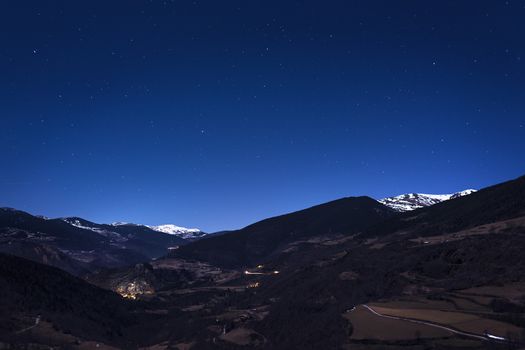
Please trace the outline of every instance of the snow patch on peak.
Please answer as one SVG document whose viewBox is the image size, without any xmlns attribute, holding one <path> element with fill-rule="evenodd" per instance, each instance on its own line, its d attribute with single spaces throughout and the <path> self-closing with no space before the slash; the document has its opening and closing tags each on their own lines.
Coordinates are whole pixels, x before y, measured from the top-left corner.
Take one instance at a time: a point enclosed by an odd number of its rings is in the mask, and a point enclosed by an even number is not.
<svg viewBox="0 0 525 350">
<path fill-rule="evenodd" d="M 127 222 L 114 222 L 109 225 L 114 226 L 146 226 L 144 225 L 136 224 Z"/>
<path fill-rule="evenodd" d="M 127 238 L 123 236 L 118 233 L 103 229 L 99 227 L 93 226 L 87 226 L 87 223 L 83 223 L 80 218 L 72 217 L 68 217 L 64 218 L 61 218 L 61 220 L 77 228 L 94 232 L 104 237 L 110 238 L 117 242 L 127 241 Z"/>
<path fill-rule="evenodd" d="M 452 199 L 465 196 L 477 192 L 477 190 L 473 189 L 466 189 L 468 190 L 461 191 L 456 193 L 452 195 L 450 199 Z"/>
<path fill-rule="evenodd" d="M 184 239 L 194 239 L 199 238 L 205 235 L 200 229 L 194 228 L 187 228 L 178 226 L 171 224 L 163 224 L 165 225 L 151 226 L 147 226 L 152 230 L 164 233 L 178 236 Z"/>
<path fill-rule="evenodd" d="M 177 236 L 184 239 L 192 240 L 200 238 L 207 234 L 196 228 L 188 228 L 182 227 L 172 224 L 166 224 L 155 226 L 139 224 L 132 223 L 126 222 L 114 222 L 110 225 L 115 226 L 130 226 L 145 227 L 150 229 L 154 231 L 163 233 Z"/>
<path fill-rule="evenodd" d="M 400 195 L 379 200 L 379 202 L 397 211 L 401 212 L 410 211 L 424 207 L 430 206 L 439 203 L 452 199 L 462 197 L 477 192 L 473 189 L 468 189 L 462 191 L 450 194 L 435 194 L 413 193 Z"/>
<path fill-rule="evenodd" d="M 163 224 L 165 225 L 153 226 L 149 226 L 150 228 L 160 232 L 168 233 L 170 234 L 174 234 L 182 232 L 200 232 L 200 230 L 195 228 L 187 228 L 178 226 L 171 224 Z"/>
</svg>

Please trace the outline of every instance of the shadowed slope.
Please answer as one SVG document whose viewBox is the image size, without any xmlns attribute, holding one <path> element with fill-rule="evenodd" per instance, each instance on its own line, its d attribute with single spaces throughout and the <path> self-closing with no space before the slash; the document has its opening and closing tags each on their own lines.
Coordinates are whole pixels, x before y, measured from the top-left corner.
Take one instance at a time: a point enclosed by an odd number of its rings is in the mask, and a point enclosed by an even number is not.
<svg viewBox="0 0 525 350">
<path fill-rule="evenodd" d="M 397 232 L 401 232 L 424 236 L 444 233 L 455 232 L 481 225 L 511 219 L 525 215 L 525 176 L 516 179 L 483 189 L 464 197 L 457 198 L 428 207 L 423 208 L 394 217 L 368 231 L 366 234 L 372 236 L 382 236 Z"/>
<path fill-rule="evenodd" d="M 175 254 L 179 257 L 208 261 L 213 264 L 231 267 L 256 264 L 266 259 L 279 248 L 290 242 L 321 235 L 329 235 L 342 234 L 347 235 L 357 233 L 395 214 L 393 210 L 368 197 L 350 197 L 330 202 L 292 213 L 267 219 L 238 230 L 219 236 L 207 238 L 180 248 Z"/>
</svg>

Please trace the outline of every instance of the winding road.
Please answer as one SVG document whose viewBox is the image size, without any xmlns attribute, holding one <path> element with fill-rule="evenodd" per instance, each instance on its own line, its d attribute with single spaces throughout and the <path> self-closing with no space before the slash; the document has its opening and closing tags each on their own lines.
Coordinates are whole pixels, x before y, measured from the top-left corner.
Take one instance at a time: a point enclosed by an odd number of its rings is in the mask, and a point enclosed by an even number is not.
<svg viewBox="0 0 525 350">
<path fill-rule="evenodd" d="M 423 321 L 412 319 L 400 317 L 385 315 L 378 312 L 369 306 L 364 304 L 362 306 L 375 315 L 379 317 L 416 323 L 417 324 L 421 324 L 441 329 L 460 335 L 473 338 L 480 340 L 492 340 L 489 337 L 482 335 L 460 331 L 455 329 L 427 321 Z M 504 341 L 506 340 L 502 339 Z"/>
<path fill-rule="evenodd" d="M 35 319 L 35 323 L 31 326 L 25 328 L 21 330 L 16 332 L 15 334 L 20 334 L 36 327 L 40 322 L 41 317 L 39 314 Z"/>
</svg>

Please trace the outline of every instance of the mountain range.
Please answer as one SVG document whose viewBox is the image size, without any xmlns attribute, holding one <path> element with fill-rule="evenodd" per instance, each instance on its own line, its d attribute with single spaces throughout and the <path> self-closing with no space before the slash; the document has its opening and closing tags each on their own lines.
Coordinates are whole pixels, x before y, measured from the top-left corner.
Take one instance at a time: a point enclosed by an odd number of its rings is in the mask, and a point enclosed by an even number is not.
<svg viewBox="0 0 525 350">
<path fill-rule="evenodd" d="M 10 208 L 0 208 L 0 252 L 13 254 L 39 262 L 58 267 L 74 274 L 79 275 L 98 268 L 123 266 L 140 262 L 148 261 L 166 254 L 169 248 L 174 248 L 207 235 L 199 230 L 189 230 L 180 228 L 167 234 L 149 226 L 125 223 L 113 224 L 99 224 L 77 217 L 71 217 L 52 219 L 39 216 L 34 216 L 28 213 Z"/>
<path fill-rule="evenodd" d="M 43 219 L 19 211 L 3 209 L 0 213 L 0 249 L 12 255 L 0 254 L 0 342 L 16 347 L 32 344 L 60 347 L 94 347 L 180 349 L 385 349 L 389 350 L 521 348 L 525 343 L 525 272 L 525 176 L 480 190 L 440 196 L 418 194 L 398 196 L 404 202 L 396 207 L 397 196 L 384 204 L 369 197 L 348 197 L 257 222 L 244 228 L 190 241 L 140 225 L 99 225 L 79 218 Z M 71 270 L 71 260 L 81 265 Z M 83 278 L 75 277 L 61 270 L 69 271 Z"/>
<path fill-rule="evenodd" d="M 78 276 L 103 267 L 118 267 L 150 260 L 167 254 L 170 250 L 184 246 L 190 242 L 202 239 L 208 235 L 197 228 L 190 229 L 170 224 L 154 226 L 123 222 L 115 222 L 111 224 L 98 224 L 79 217 L 68 217 L 53 219 L 41 216 L 34 216 L 12 208 L 0 208 L 0 252 L 13 254 L 60 268 Z M 346 235 L 354 233 L 374 222 L 389 217 L 395 212 L 412 210 L 474 193 L 476 190 L 467 190 L 446 195 L 408 194 L 387 198 L 377 201 L 367 197 L 346 198 L 275 218 L 264 220 L 237 231 L 228 231 L 224 238 L 220 233 L 214 238 L 179 249 L 174 254 L 183 257 L 196 258 L 223 266 L 255 263 L 257 261 L 263 261 L 278 253 L 280 249 L 289 249 L 286 243 L 322 233 L 329 235 Z M 220 246 L 211 253 L 206 246 Z M 315 221 L 308 225 L 302 225 L 310 219 L 315 217 Z M 207 256 L 198 254 L 202 250 Z"/>
</svg>

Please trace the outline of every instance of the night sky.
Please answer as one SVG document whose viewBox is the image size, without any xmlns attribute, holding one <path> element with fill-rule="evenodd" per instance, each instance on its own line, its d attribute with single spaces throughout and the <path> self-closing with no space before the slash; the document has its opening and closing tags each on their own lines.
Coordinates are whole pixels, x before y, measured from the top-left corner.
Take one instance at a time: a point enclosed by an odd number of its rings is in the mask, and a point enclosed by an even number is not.
<svg viewBox="0 0 525 350">
<path fill-rule="evenodd" d="M 468 188 L 479 188 L 525 174 L 525 1 L 370 1 L 69 1 L 3 1 L 0 6 L 0 204 L 52 217 L 76 215 L 98 222 L 127 221 L 149 224 L 173 223 L 211 231 L 241 227 L 260 219 L 346 196 L 367 195 L 377 198 L 408 192 L 447 193 Z"/>
</svg>

